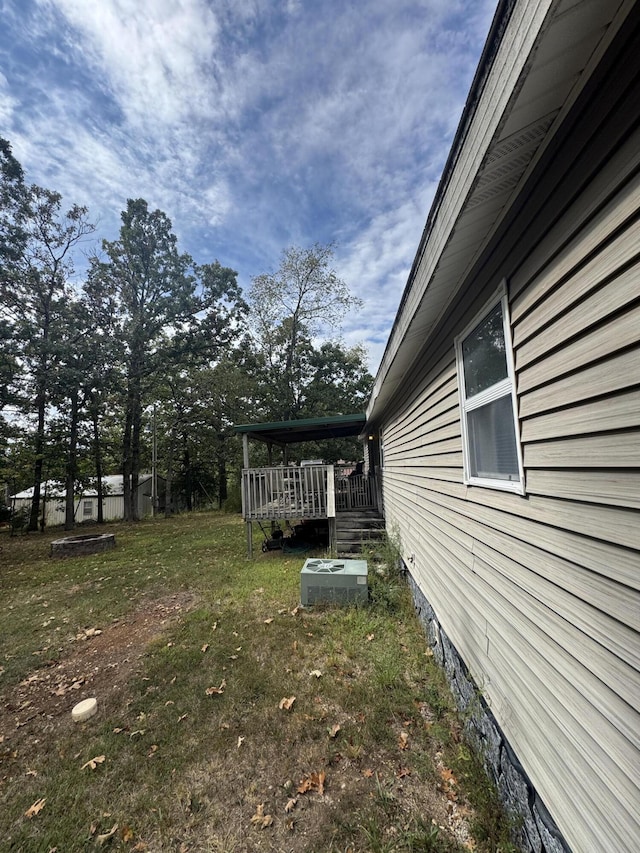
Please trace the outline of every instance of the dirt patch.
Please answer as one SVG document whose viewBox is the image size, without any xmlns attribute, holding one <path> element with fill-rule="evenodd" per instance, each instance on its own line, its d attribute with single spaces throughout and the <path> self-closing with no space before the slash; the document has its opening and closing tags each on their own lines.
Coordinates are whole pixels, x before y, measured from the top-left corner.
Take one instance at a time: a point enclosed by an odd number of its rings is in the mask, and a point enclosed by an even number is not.
<svg viewBox="0 0 640 853">
<path fill-rule="evenodd" d="M 75 704 L 88 697 L 97 697 L 100 707 L 104 708 L 136 672 L 146 647 L 165 632 L 167 628 L 195 605 L 197 596 L 184 592 L 157 599 L 143 601 L 134 612 L 101 628 L 88 628 L 77 634 L 68 652 L 49 659 L 15 687 L 0 695 L 0 743 L 12 749 L 36 736 L 40 739 L 64 725 L 72 725 L 71 710 Z"/>
</svg>

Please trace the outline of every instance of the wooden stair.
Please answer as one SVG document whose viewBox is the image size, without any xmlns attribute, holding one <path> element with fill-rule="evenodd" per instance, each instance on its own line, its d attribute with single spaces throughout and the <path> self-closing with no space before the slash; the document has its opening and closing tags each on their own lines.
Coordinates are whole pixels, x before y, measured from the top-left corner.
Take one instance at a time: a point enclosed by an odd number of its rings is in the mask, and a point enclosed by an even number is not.
<svg viewBox="0 0 640 853">
<path fill-rule="evenodd" d="M 336 550 L 338 556 L 345 556 L 350 554 L 361 553 L 363 544 L 365 545 L 378 541 L 383 538 L 385 530 L 384 519 L 377 510 L 366 510 L 339 511 L 336 516 Z"/>
</svg>

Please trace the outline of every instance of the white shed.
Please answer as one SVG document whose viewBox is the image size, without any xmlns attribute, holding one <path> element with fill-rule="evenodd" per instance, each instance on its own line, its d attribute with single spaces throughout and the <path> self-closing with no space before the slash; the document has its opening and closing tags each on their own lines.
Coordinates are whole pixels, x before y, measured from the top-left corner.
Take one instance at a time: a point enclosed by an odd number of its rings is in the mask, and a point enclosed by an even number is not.
<svg viewBox="0 0 640 853">
<path fill-rule="evenodd" d="M 45 520 L 46 526 L 56 526 L 65 524 L 65 508 L 66 490 L 64 485 L 53 481 L 41 483 L 40 490 L 41 501 L 46 499 L 46 509 Z M 105 521 L 119 520 L 124 517 L 123 475 L 110 475 L 103 478 L 103 516 Z M 84 489 L 75 496 L 75 519 L 77 523 L 83 522 L 98 521 L 98 499 L 96 487 L 92 485 Z M 139 478 L 138 495 L 138 510 L 140 519 L 152 514 L 152 475 L 143 473 Z M 12 511 L 30 510 L 33 496 L 33 487 L 10 496 Z"/>
</svg>

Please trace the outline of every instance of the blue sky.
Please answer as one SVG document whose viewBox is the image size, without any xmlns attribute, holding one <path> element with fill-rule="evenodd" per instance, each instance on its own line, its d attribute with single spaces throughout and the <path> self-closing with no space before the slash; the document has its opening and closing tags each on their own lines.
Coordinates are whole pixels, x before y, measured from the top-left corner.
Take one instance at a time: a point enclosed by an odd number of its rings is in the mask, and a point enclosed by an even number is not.
<svg viewBox="0 0 640 853">
<path fill-rule="evenodd" d="M 373 372 L 377 369 L 496 5 L 496 0 L 157 0 L 0 0 L 0 135 L 9 139 L 30 180 L 63 193 L 65 203 L 86 204 L 102 238 L 115 239 L 127 197 L 141 197 L 170 215 L 182 249 L 202 263 L 215 259 L 238 270 L 240 284 L 247 290 L 252 276 L 276 270 L 284 247 L 335 242 L 335 270 L 364 302 L 364 308 L 346 319 L 342 334 L 347 344 L 365 343 Z"/>
</svg>

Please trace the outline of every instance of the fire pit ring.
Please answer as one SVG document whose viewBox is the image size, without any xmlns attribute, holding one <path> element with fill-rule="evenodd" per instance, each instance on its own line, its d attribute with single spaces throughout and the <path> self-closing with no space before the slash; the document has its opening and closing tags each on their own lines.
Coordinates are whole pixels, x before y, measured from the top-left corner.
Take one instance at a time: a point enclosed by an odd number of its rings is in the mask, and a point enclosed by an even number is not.
<svg viewBox="0 0 640 853">
<path fill-rule="evenodd" d="M 94 534 L 71 536 L 56 540 L 51 543 L 51 556 L 58 558 L 85 555 L 107 551 L 116 547 L 115 534 L 111 533 L 104 534 Z"/>
</svg>

